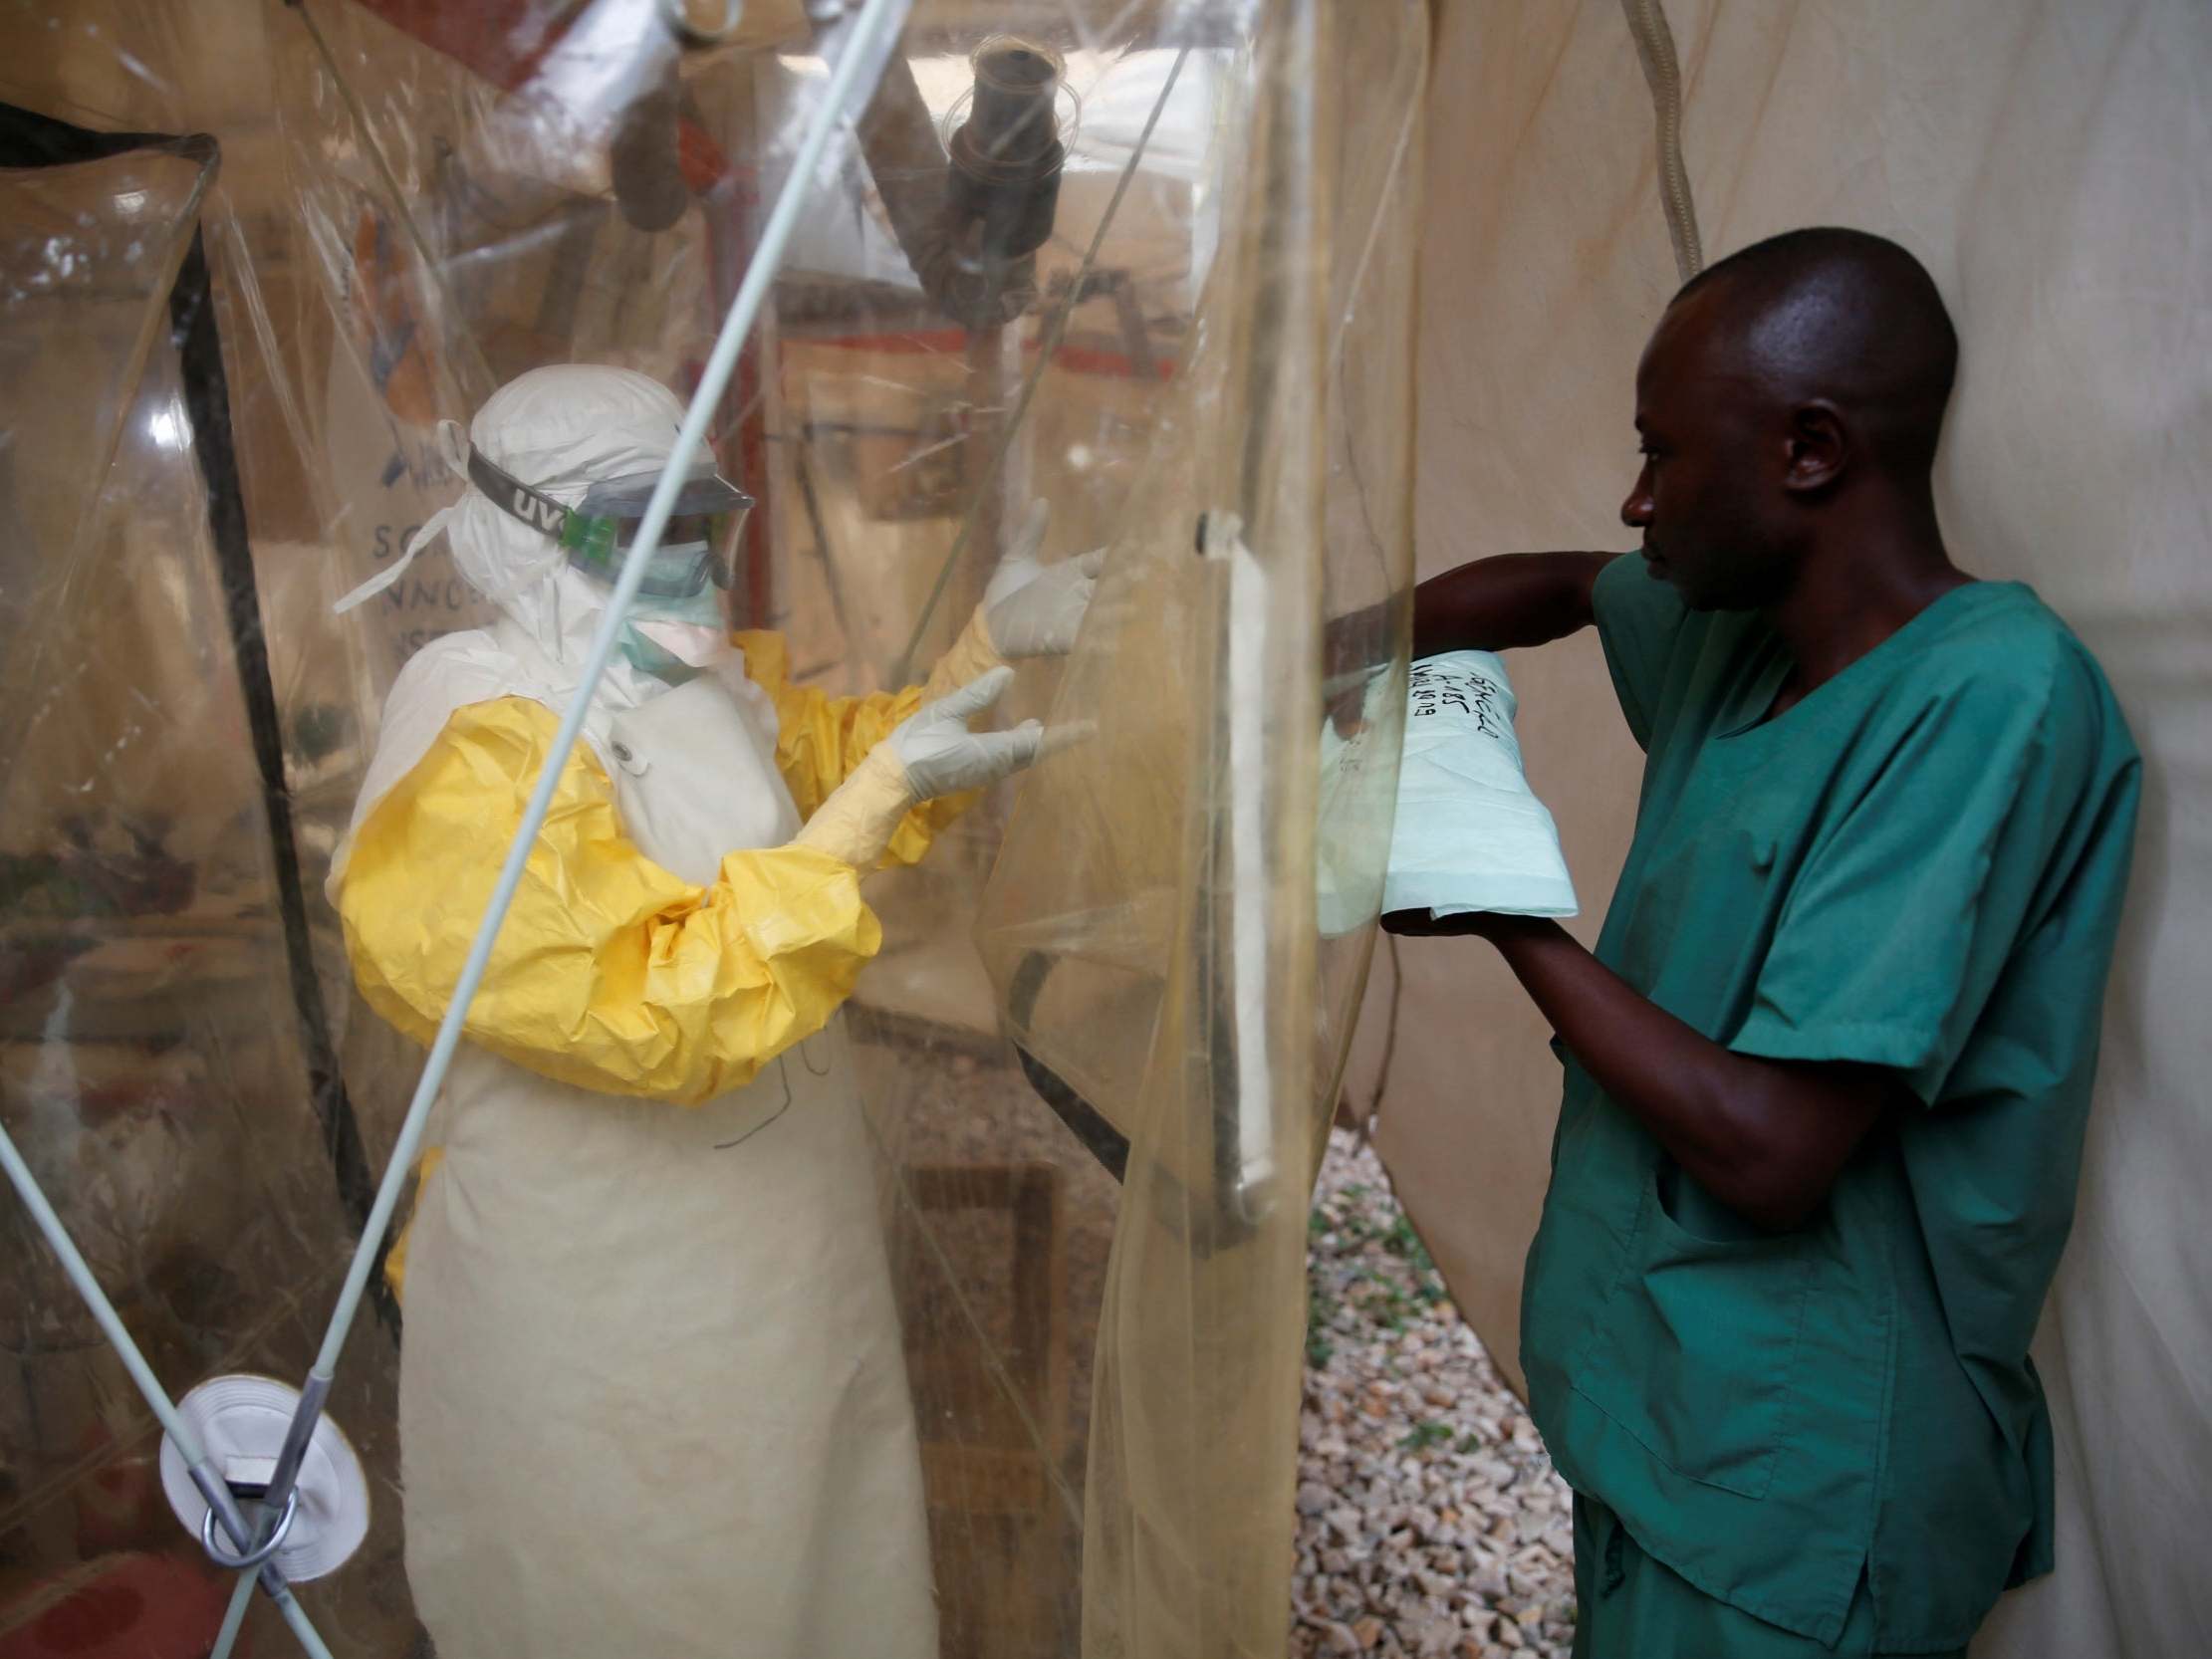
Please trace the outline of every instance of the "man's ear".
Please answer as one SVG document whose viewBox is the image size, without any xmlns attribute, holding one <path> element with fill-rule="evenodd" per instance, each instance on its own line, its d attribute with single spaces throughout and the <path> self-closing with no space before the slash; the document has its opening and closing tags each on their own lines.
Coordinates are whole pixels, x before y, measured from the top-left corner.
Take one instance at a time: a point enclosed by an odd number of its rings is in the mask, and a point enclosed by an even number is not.
<svg viewBox="0 0 2212 1659">
<path fill-rule="evenodd" d="M 1794 492 L 1815 493 L 1833 486 L 1843 472 L 1850 458 L 1851 446 L 1846 426 L 1835 404 L 1822 398 L 1801 404 L 1791 410 L 1786 440 L 1784 486 Z"/>
</svg>

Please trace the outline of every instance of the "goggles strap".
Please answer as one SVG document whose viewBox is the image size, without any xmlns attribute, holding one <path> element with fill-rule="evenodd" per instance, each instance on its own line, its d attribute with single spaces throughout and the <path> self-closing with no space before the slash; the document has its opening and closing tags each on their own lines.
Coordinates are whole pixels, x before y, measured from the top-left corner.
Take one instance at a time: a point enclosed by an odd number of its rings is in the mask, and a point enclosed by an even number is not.
<svg viewBox="0 0 2212 1659">
<path fill-rule="evenodd" d="M 511 517 L 557 541 L 566 542 L 573 510 L 512 476 L 471 446 L 466 459 L 467 478 L 486 498 Z"/>
</svg>

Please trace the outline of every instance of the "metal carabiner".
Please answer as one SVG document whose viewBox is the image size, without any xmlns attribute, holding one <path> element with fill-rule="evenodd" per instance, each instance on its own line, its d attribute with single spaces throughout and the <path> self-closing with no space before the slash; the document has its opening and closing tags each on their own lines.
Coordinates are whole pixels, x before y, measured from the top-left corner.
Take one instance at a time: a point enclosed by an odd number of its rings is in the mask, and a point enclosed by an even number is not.
<svg viewBox="0 0 2212 1659">
<path fill-rule="evenodd" d="M 218 1566 L 228 1570 L 256 1569 L 273 1557 L 284 1542 L 297 1515 L 299 1491 L 296 1485 L 287 1496 L 284 1507 L 269 1539 L 250 1552 L 234 1554 L 217 1542 L 214 1534 L 218 1519 L 212 1507 L 205 1513 L 200 1529 L 200 1540 L 207 1554 Z"/>
</svg>

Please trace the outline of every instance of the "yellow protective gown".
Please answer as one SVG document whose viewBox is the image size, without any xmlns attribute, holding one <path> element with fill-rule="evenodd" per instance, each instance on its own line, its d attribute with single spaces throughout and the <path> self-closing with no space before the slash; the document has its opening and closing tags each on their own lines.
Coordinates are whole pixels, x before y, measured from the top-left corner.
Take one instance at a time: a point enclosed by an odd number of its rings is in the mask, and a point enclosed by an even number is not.
<svg viewBox="0 0 2212 1659">
<path fill-rule="evenodd" d="M 744 673 L 707 674 L 665 694 L 614 675 L 566 769 L 432 1122 L 441 1155 L 420 1187 L 407 1245 L 400 1415 L 410 1585 L 442 1659 L 609 1654 L 778 1659 L 847 1654 L 921 1659 L 937 1651 L 919 1463 L 862 1115 L 837 1008 L 881 936 L 851 865 L 788 842 L 803 819 L 921 696 L 920 691 L 836 700 L 789 685 L 778 638 L 742 635 Z M 363 995 L 399 1028 L 426 1039 L 441 1014 L 558 721 L 542 655 L 527 630 L 508 620 L 428 646 L 403 671 L 334 888 Z M 936 802 L 908 816 L 887 857 L 910 861 L 958 802 Z"/>
<path fill-rule="evenodd" d="M 474 1042 L 524 1067 L 583 1087 L 692 1105 L 749 1082 L 765 1063 L 825 1025 L 880 942 L 880 928 L 859 896 L 859 871 L 810 848 L 785 844 L 726 852 L 703 888 L 653 863 L 622 831 L 611 778 L 588 746 L 573 750 L 464 1030 Z M 432 1039 L 560 722 L 553 708 L 523 695 L 458 708 L 423 756 L 355 830 L 339 901 L 358 987 L 378 1014 L 426 1045 Z M 921 688 L 841 699 L 788 683 L 780 635 L 739 634 L 747 677 L 766 692 L 775 715 L 774 766 L 803 821 L 889 730 L 921 704 Z M 908 814 L 892 838 L 885 862 L 911 864 L 970 797 L 929 801 Z"/>
</svg>

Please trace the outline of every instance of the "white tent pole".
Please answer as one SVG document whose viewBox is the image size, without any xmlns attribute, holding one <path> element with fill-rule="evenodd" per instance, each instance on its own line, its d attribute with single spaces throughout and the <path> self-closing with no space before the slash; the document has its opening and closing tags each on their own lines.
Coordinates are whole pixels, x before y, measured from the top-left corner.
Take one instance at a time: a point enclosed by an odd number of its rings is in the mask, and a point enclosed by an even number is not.
<svg viewBox="0 0 2212 1659">
<path fill-rule="evenodd" d="M 195 1435 L 185 1424 L 68 1233 L 4 1126 L 0 1126 L 0 1163 L 91 1313 L 167 1436 L 174 1441 L 188 1463 L 200 1462 L 204 1454 Z"/>
</svg>

